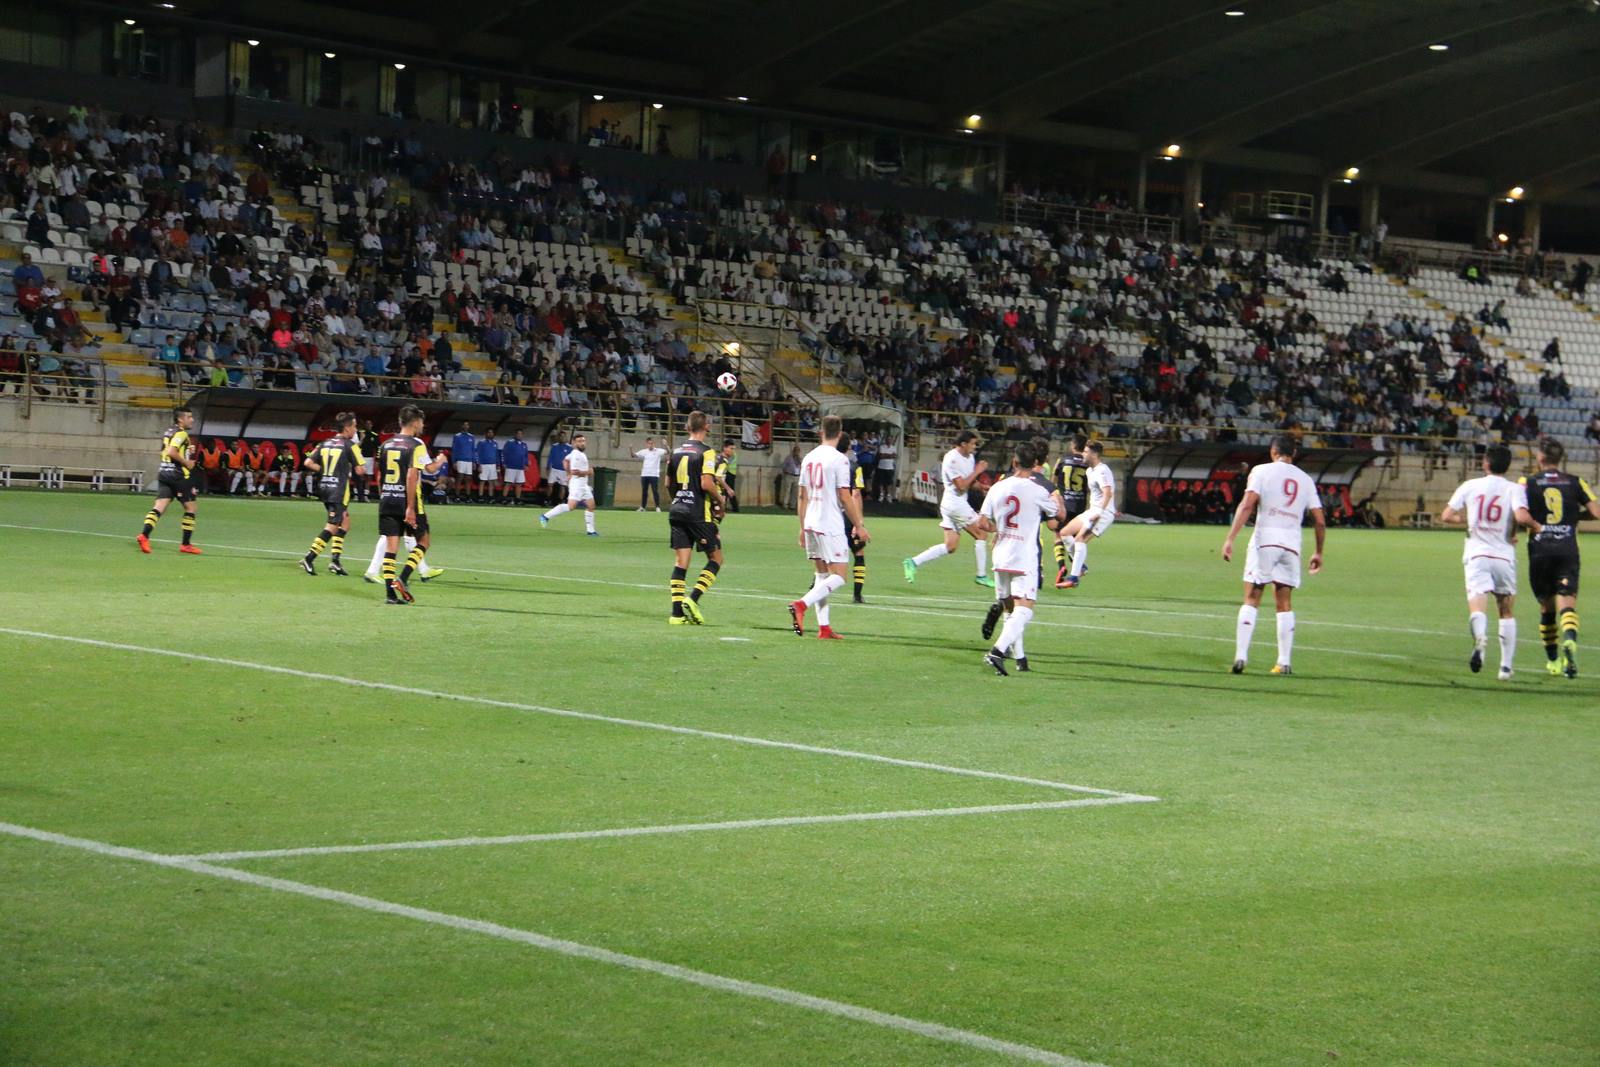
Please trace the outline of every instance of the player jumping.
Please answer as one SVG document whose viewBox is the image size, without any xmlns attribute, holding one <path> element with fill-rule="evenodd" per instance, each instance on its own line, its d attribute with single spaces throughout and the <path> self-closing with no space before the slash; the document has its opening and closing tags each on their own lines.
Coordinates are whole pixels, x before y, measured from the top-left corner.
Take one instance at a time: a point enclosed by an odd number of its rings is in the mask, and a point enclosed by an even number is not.
<svg viewBox="0 0 1600 1067">
<path fill-rule="evenodd" d="M 840 639 L 830 626 L 829 595 L 846 584 L 845 570 L 851 555 L 843 519 L 847 514 L 854 537 L 863 544 L 870 541 L 859 502 L 850 488 L 850 463 L 838 446 L 843 421 L 837 416 L 824 416 L 820 429 L 821 444 L 804 456 L 797 511 L 800 524 L 799 542 L 817 571 L 811 590 L 788 606 L 795 635 L 804 637 L 804 621 L 808 610 L 816 609 L 819 639 Z"/>
<path fill-rule="evenodd" d="M 1543 438 L 1538 447 L 1539 473 L 1523 480 L 1530 517 L 1541 524 L 1543 532 L 1530 538 L 1528 547 L 1530 586 L 1541 607 L 1541 637 L 1547 657 L 1547 670 L 1553 675 L 1564 673 L 1569 678 L 1577 678 L 1576 657 L 1579 623 L 1576 604 L 1579 588 L 1580 564 L 1576 523 L 1586 518 L 1600 518 L 1600 503 L 1586 480 L 1560 470 L 1565 448 L 1555 439 Z"/>
<path fill-rule="evenodd" d="M 1291 675 L 1295 618 L 1292 607 L 1292 592 L 1300 583 L 1300 556 L 1303 545 L 1302 522 L 1308 510 L 1314 522 L 1316 548 L 1308 566 L 1312 575 L 1321 572 L 1326 529 L 1323 512 L 1314 481 L 1294 464 L 1300 446 L 1291 436 L 1277 436 L 1270 446 L 1271 462 L 1253 467 L 1222 549 L 1222 559 L 1230 562 L 1235 540 L 1254 512 L 1257 521 L 1248 546 L 1244 572 L 1244 601 L 1238 613 L 1236 633 L 1236 655 L 1231 671 L 1243 674 L 1264 588 L 1269 583 L 1274 585 L 1279 656 L 1271 674 Z"/>
<path fill-rule="evenodd" d="M 1054 555 L 1057 572 L 1056 585 L 1061 589 L 1069 571 L 1070 540 L 1064 532 L 1065 525 L 1082 513 L 1088 507 L 1087 464 L 1083 454 L 1089 440 L 1084 433 L 1076 433 L 1071 439 L 1069 452 L 1058 460 L 1053 470 L 1054 485 L 1065 505 L 1065 521 L 1054 532 Z"/>
<path fill-rule="evenodd" d="M 1062 541 L 1072 540 L 1072 557 L 1069 570 L 1063 575 L 1058 575 L 1057 588 L 1076 588 L 1086 568 L 1089 540 L 1105 535 L 1116 519 L 1115 494 L 1115 480 L 1110 468 L 1103 460 L 1103 445 L 1099 442 L 1089 442 L 1083 448 L 1082 457 L 1086 466 L 1084 478 L 1088 507 L 1061 531 Z"/>
<path fill-rule="evenodd" d="M 172 500 L 177 500 L 183 508 L 181 553 L 201 555 L 201 549 L 191 543 L 196 525 L 196 482 L 194 471 L 196 465 L 195 444 L 190 434 L 195 421 L 192 409 L 185 404 L 174 409 L 173 423 L 162 437 L 157 482 L 157 498 L 146 515 L 142 529 L 136 540 L 141 552 L 151 553 L 150 535 Z"/>
<path fill-rule="evenodd" d="M 1540 525 L 1529 516 L 1524 488 L 1504 478 L 1511 464 L 1511 451 L 1503 445 L 1488 446 L 1483 457 L 1484 476 L 1466 481 L 1456 489 L 1440 516 L 1445 524 L 1464 522 L 1468 530 L 1463 555 L 1470 630 L 1474 646 L 1468 664 L 1474 674 L 1482 670 L 1487 642 L 1487 598 L 1491 593 L 1497 601 L 1500 654 L 1499 681 L 1512 678 L 1517 629 L 1514 608 L 1517 580 L 1514 537 L 1516 524 L 1526 525 L 1537 534 Z"/>
<path fill-rule="evenodd" d="M 944 488 L 940 506 L 940 527 L 945 531 L 942 543 L 934 545 L 915 556 L 902 560 L 905 580 L 914 584 L 920 566 L 954 552 L 960 543 L 960 534 L 964 530 L 974 538 L 977 569 L 976 583 L 991 587 L 996 583 L 988 574 L 988 545 L 981 533 L 972 527 L 977 517 L 966 496 L 975 481 L 988 469 L 985 461 L 972 459 L 979 445 L 979 435 L 973 430 L 964 430 L 958 436 L 954 446 L 941 460 L 941 478 Z"/>
</svg>

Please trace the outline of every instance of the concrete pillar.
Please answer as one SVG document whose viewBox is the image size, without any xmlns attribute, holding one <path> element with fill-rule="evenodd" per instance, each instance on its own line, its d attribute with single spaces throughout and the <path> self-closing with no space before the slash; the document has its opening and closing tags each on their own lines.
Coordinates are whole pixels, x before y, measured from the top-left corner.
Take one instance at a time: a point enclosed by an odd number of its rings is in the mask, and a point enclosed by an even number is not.
<svg viewBox="0 0 1600 1067">
<path fill-rule="evenodd" d="M 1489 197 L 1486 203 L 1484 230 L 1484 237 L 1492 245 L 1496 243 L 1497 230 L 1496 225 L 1496 214 L 1499 198 Z"/>
<path fill-rule="evenodd" d="M 418 116 L 424 122 L 445 123 L 452 120 L 450 92 L 451 75 L 447 71 L 430 68 L 417 71 L 415 102 Z"/>
<path fill-rule="evenodd" d="M 196 97 L 220 97 L 229 93 L 229 39 L 226 34 L 201 33 L 196 35 L 195 43 L 196 55 L 194 86 Z"/>
<path fill-rule="evenodd" d="M 84 12 L 71 14 L 70 61 L 71 69 L 78 73 L 96 75 L 101 73 L 102 58 L 105 50 L 105 20 L 100 16 Z"/>
<path fill-rule="evenodd" d="M 1133 205 L 1136 212 L 1142 213 L 1146 211 L 1148 172 L 1148 156 L 1142 152 L 1137 158 L 1134 186 Z"/>
<path fill-rule="evenodd" d="M 307 104 L 306 90 L 307 49 L 284 49 L 284 55 L 287 62 L 286 83 L 288 97 L 287 102 L 295 104 Z"/>
<path fill-rule="evenodd" d="M 1535 251 L 1539 250 L 1541 243 L 1542 213 L 1542 204 L 1538 202 L 1524 202 L 1523 236 L 1529 239 Z"/>
<path fill-rule="evenodd" d="M 1203 160 L 1191 159 L 1184 162 L 1183 189 L 1183 203 L 1182 207 L 1185 233 L 1189 239 L 1197 238 L 1199 231 L 1199 205 L 1203 200 Z"/>
<path fill-rule="evenodd" d="M 1314 207 L 1313 232 L 1320 235 L 1326 235 L 1328 231 L 1328 224 L 1331 194 L 1333 186 L 1332 178 L 1323 177 L 1319 184 Z"/>
<path fill-rule="evenodd" d="M 354 102 L 353 111 L 358 114 L 369 115 L 376 113 L 378 100 L 378 64 L 372 60 L 352 55 L 347 58 L 341 55 L 342 93 L 341 108 L 348 102 Z"/>
<path fill-rule="evenodd" d="M 1359 232 L 1370 234 L 1375 231 L 1379 221 L 1381 196 L 1380 187 L 1374 183 L 1361 183 L 1359 188 L 1360 204 Z"/>
</svg>

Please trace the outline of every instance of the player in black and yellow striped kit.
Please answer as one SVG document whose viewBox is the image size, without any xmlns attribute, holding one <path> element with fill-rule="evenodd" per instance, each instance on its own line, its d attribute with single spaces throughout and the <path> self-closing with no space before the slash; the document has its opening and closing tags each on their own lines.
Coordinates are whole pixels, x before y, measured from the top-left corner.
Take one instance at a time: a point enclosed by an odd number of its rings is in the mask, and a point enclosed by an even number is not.
<svg viewBox="0 0 1600 1067">
<path fill-rule="evenodd" d="M 305 467 L 320 473 L 318 494 L 326 509 L 327 515 L 325 526 L 313 541 L 309 551 L 301 560 L 302 568 L 310 575 L 316 575 L 315 560 L 325 550 L 330 550 L 329 572 L 339 576 L 348 574 L 342 566 L 343 539 L 349 530 L 349 510 L 352 478 L 366 460 L 355 439 L 358 431 L 355 414 L 342 411 L 335 419 L 337 434 L 318 445 L 303 461 Z"/>
<path fill-rule="evenodd" d="M 386 539 L 382 567 L 382 575 L 388 604 L 410 604 L 414 599 L 407 585 L 412 573 L 420 564 L 431 542 L 430 532 L 421 481 L 424 471 L 431 473 L 444 465 L 446 454 L 430 460 L 427 449 L 419 437 L 424 423 L 424 413 L 414 405 L 405 405 L 399 415 L 400 432 L 383 443 L 376 456 L 379 479 L 379 533 Z M 403 537 L 408 535 L 416 538 L 416 545 L 397 574 L 397 554 Z"/>
<path fill-rule="evenodd" d="M 1565 447 L 1556 439 L 1544 438 L 1538 445 L 1539 473 L 1519 480 L 1525 488 L 1530 515 L 1544 526 L 1540 533 L 1530 538 L 1528 548 L 1530 585 L 1541 609 L 1540 631 L 1547 657 L 1549 674 L 1577 678 L 1576 658 L 1579 624 L 1576 602 L 1579 588 L 1580 562 L 1576 524 L 1584 518 L 1600 518 L 1600 502 L 1586 480 L 1561 470 Z"/>
<path fill-rule="evenodd" d="M 845 532 L 853 557 L 853 602 L 859 604 L 864 603 L 863 593 L 867 574 L 865 554 L 866 543 L 858 540 L 848 517 L 843 517 Z M 851 439 L 847 431 L 842 431 L 836 448 L 848 458 L 850 469 L 848 485 L 851 493 L 864 509 L 864 475 L 855 452 L 851 448 Z"/>
<path fill-rule="evenodd" d="M 1087 479 L 1087 463 L 1083 454 L 1088 442 L 1088 436 L 1079 432 L 1072 437 L 1070 453 L 1061 457 L 1053 468 L 1054 489 L 1060 494 L 1066 509 L 1066 518 L 1054 532 L 1054 558 L 1058 570 L 1057 587 L 1062 588 L 1062 583 L 1068 575 L 1070 551 L 1065 540 L 1060 532 L 1068 522 L 1086 509 L 1088 502 Z"/>
<path fill-rule="evenodd" d="M 175 408 L 173 424 L 162 436 L 157 481 L 157 499 L 146 515 L 142 529 L 136 540 L 141 551 L 148 554 L 152 551 L 149 538 L 171 501 L 176 499 L 183 508 L 181 552 L 187 554 L 201 554 L 201 549 L 191 543 L 196 526 L 196 510 L 197 480 L 194 473 L 197 462 L 196 444 L 191 436 L 194 420 L 193 411 L 186 405 Z"/>
<path fill-rule="evenodd" d="M 717 478 L 719 454 L 705 442 L 711 421 L 705 413 L 693 410 L 687 418 L 687 439 L 669 457 L 667 470 L 672 500 L 669 509 L 670 541 L 676 559 L 670 580 L 671 608 L 670 625 L 701 625 L 704 621 L 698 602 L 715 581 L 723 561 L 718 523 L 725 512 L 726 503 Z M 706 562 L 692 594 L 687 590 L 687 572 L 692 553 L 697 550 L 706 555 Z"/>
</svg>

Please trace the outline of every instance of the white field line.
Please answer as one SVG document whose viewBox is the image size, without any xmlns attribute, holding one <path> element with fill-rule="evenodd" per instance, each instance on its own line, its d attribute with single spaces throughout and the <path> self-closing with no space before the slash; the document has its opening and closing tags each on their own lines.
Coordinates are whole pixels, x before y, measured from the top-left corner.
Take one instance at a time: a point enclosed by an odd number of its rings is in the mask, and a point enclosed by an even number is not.
<svg viewBox="0 0 1600 1067">
<path fill-rule="evenodd" d="M 1186 632 L 1158 631 L 1086 623 L 1050 621 L 1037 618 L 1029 625 L 1207 641 L 1232 645 L 1235 638 Z M 552 575 L 451 565 L 450 569 L 467 573 L 627 588 L 657 590 L 660 585 L 565 575 Z M 1298 644 L 1300 650 L 1340 655 L 1401 660 L 1409 657 L 1399 654 Z M 7 528 L 128 540 L 124 535 L 101 532 L 0 523 L 0 528 Z M 718 586 L 717 596 L 787 603 L 793 598 L 769 593 L 740 591 L 737 587 Z M 869 603 L 850 607 L 885 612 L 948 617 L 950 612 L 891 606 L 879 603 Z M 296 557 L 303 552 L 254 546 L 240 546 L 207 542 L 206 547 Z M 1114 609 L 1095 606 L 1084 610 L 1136 610 L 1152 614 L 1231 621 L 1228 617 L 1197 613 L 1175 612 L 1160 609 Z M 948 598 L 925 598 L 931 602 L 975 604 L 980 600 L 965 601 Z M 922 598 L 891 594 L 888 598 L 909 601 Z M 169 538 L 151 538 L 155 541 L 174 544 L 179 542 Z M 1385 630 L 1380 626 L 1354 626 L 1364 630 Z M 1067 605 L 1045 605 L 1067 609 Z M 1423 631 L 1398 630 L 1402 632 L 1418 633 Z"/>
<path fill-rule="evenodd" d="M 528 844 L 532 843 L 766 828 L 1016 813 L 1151 802 L 1156 798 L 1128 795 L 1027 803 L 1001 804 L 933 809 L 901 810 L 768 818 L 495 836 L 482 836 L 358 844 L 214 852 L 189 855 L 190 859 L 219 862 L 322 855 Z"/>
<path fill-rule="evenodd" d="M 230 881 L 516 943 L 555 954 L 654 975 L 692 985 L 865 1024 L 934 1041 L 1054 1067 L 1099 1067 L 1077 1058 L 936 1023 L 927 1022 L 778 987 L 733 978 L 494 923 L 221 866 L 186 857 L 168 856 L 1 822 L 1 834 Z"/>
<path fill-rule="evenodd" d="M 0 633 L 26 638 L 63 642 L 118 651 L 169 657 L 402 694 L 664 732 L 754 746 L 802 752 L 956 775 L 1101 796 L 1150 801 L 1160 799 L 1126 792 L 977 769 L 822 746 L 700 729 L 654 721 L 633 719 L 527 703 L 427 689 L 223 657 L 1 626 Z"/>
</svg>

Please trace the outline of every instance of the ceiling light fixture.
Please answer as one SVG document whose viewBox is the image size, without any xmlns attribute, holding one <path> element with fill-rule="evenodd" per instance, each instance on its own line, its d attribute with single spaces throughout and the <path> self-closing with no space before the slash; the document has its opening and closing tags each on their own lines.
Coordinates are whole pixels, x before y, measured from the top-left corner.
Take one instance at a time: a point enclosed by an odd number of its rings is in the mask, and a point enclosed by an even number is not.
<svg viewBox="0 0 1600 1067">
<path fill-rule="evenodd" d="M 735 97 L 735 100 L 742 103 L 749 102 L 750 97 L 741 95 Z"/>
<path fill-rule="evenodd" d="M 1350 166 L 1344 172 L 1344 178 L 1348 181 L 1354 180 L 1360 176 L 1360 168 L 1355 166 Z"/>
<path fill-rule="evenodd" d="M 323 55 L 325 59 L 332 60 L 336 58 L 336 52 L 324 52 Z"/>
<path fill-rule="evenodd" d="M 1246 13 L 1243 9 L 1229 9 L 1224 12 L 1225 16 L 1230 17 L 1243 17 Z"/>
<path fill-rule="evenodd" d="M 808 158 L 810 162 L 817 162 L 818 157 L 816 153 L 811 153 Z"/>
<path fill-rule="evenodd" d="M 159 4 L 160 7 L 167 10 L 171 10 L 175 9 L 176 4 L 168 2 L 164 2 Z"/>
<path fill-rule="evenodd" d="M 259 46 L 261 42 L 257 39 L 248 39 L 246 42 L 249 47 L 255 47 Z"/>
<path fill-rule="evenodd" d="M 397 62 L 392 65 L 396 71 L 404 71 L 406 68 L 406 63 Z"/>
<path fill-rule="evenodd" d="M 132 27 L 136 25 L 136 20 L 131 18 L 123 19 L 125 26 Z"/>
<path fill-rule="evenodd" d="M 1519 199 L 1523 197 L 1526 191 L 1523 186 L 1518 185 L 1513 187 L 1509 190 L 1509 196 L 1514 199 Z"/>
<path fill-rule="evenodd" d="M 981 124 L 982 118 L 981 114 L 973 113 L 968 116 L 966 120 L 966 125 L 975 128 Z"/>
<path fill-rule="evenodd" d="M 661 103 L 657 102 L 651 104 L 652 109 L 659 110 L 665 106 Z"/>
<path fill-rule="evenodd" d="M 1501 244 L 1508 243 L 1509 235 L 1503 232 L 1498 234 L 1497 235 L 1497 239 Z"/>
<path fill-rule="evenodd" d="M 603 101 L 605 99 L 604 94 L 596 93 L 592 95 L 593 100 L 597 102 Z"/>
<path fill-rule="evenodd" d="M 1169 158 L 1175 158 L 1181 155 L 1182 147 L 1178 144 L 1174 143 L 1166 146 L 1164 151 L 1164 155 Z"/>
<path fill-rule="evenodd" d="M 1440 53 L 1448 51 L 1451 47 L 1447 44 L 1443 43 L 1434 43 L 1427 46 L 1428 50 L 1433 52 Z"/>
</svg>

